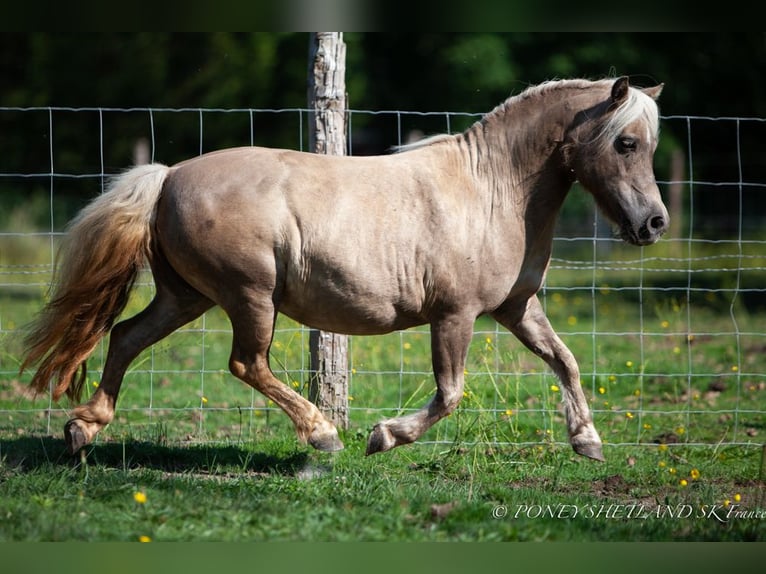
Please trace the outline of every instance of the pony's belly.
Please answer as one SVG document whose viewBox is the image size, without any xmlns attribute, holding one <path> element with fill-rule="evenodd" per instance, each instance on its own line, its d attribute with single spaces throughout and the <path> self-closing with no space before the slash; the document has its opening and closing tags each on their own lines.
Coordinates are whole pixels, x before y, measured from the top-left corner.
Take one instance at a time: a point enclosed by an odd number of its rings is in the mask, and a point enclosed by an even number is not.
<svg viewBox="0 0 766 574">
<path fill-rule="evenodd" d="M 390 302 L 374 298 L 341 297 L 325 292 L 320 296 L 305 292 L 301 293 L 293 292 L 284 297 L 279 306 L 279 312 L 306 326 L 331 332 L 353 335 L 372 335 L 389 333 L 393 331 L 405 329 L 427 322 L 424 318 L 400 308 Z"/>
</svg>

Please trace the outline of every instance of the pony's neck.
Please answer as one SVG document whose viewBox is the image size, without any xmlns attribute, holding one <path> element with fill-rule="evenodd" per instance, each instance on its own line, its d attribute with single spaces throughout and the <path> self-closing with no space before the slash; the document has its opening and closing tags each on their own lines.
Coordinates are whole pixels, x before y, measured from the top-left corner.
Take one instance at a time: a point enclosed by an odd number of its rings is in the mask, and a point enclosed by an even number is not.
<svg viewBox="0 0 766 574">
<path fill-rule="evenodd" d="M 474 176 L 482 179 L 489 194 L 494 208 L 513 205 L 516 210 L 522 204 L 538 206 L 548 212 L 557 213 L 574 179 L 574 174 L 566 164 L 562 149 L 565 131 L 573 120 L 576 112 L 576 107 L 566 105 L 562 88 L 528 96 L 520 95 L 509 99 L 497 107 L 461 135 L 459 142 L 469 161 Z"/>
</svg>

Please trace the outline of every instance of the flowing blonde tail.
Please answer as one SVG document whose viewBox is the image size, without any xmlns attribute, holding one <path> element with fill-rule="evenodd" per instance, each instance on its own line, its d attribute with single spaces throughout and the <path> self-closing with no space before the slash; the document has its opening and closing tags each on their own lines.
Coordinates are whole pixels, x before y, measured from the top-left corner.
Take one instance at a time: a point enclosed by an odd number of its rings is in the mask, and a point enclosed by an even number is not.
<svg viewBox="0 0 766 574">
<path fill-rule="evenodd" d="M 34 322 L 25 338 L 27 354 L 19 371 L 40 363 L 29 385 L 38 393 L 46 392 L 53 382 L 52 396 L 57 401 L 63 393 L 79 403 L 86 375 L 86 360 L 123 310 L 136 277 L 150 255 L 152 225 L 157 204 L 169 167 L 159 164 L 150 164 L 131 169 L 114 180 L 108 191 L 87 205 L 71 223 L 66 237 L 58 252 L 49 301 Z"/>
</svg>

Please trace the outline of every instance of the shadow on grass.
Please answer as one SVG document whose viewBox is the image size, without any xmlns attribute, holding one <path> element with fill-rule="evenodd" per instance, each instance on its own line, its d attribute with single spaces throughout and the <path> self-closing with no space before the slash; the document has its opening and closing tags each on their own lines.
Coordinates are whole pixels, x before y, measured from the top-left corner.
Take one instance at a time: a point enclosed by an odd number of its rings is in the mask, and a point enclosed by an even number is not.
<svg viewBox="0 0 766 574">
<path fill-rule="evenodd" d="M 249 450 L 246 446 L 209 444 L 172 446 L 140 441 L 129 441 L 90 445 L 74 456 L 69 455 L 63 440 L 47 436 L 30 436 L 10 439 L 0 439 L 0 464 L 24 472 L 32 472 L 41 467 L 57 466 L 74 468 L 85 464 L 122 470 L 145 469 L 161 471 L 174 474 L 198 474 L 223 477 L 232 474 L 297 476 L 306 467 L 309 457 L 308 453 L 297 450 L 294 444 L 268 443 L 261 444 L 268 452 Z"/>
</svg>

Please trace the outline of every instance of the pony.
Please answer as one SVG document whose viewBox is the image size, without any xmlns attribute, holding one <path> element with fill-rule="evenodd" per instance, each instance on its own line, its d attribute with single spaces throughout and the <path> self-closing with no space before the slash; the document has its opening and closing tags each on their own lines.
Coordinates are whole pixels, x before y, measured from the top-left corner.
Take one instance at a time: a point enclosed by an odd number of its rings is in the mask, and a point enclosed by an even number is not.
<svg viewBox="0 0 766 574">
<path fill-rule="evenodd" d="M 576 453 L 603 462 L 602 444 L 580 384 L 578 362 L 552 328 L 537 297 L 550 262 L 554 224 L 572 183 L 579 180 L 624 241 L 641 246 L 655 243 L 668 228 L 669 218 L 654 177 L 653 160 L 659 137 L 657 99 L 664 86 L 632 87 L 627 77 L 598 80 L 572 79 L 544 82 L 507 99 L 462 133 L 437 136 L 382 156 L 339 157 L 260 147 L 231 148 L 207 153 L 171 166 L 156 163 L 135 167 L 114 178 L 107 192 L 86 205 L 72 221 L 58 254 L 50 299 L 29 328 L 21 371 L 38 365 L 29 385 L 38 393 L 50 392 L 56 401 L 65 394 L 76 404 L 81 400 L 87 359 L 103 336 L 111 333 L 102 381 L 88 401 L 75 407 L 63 430 L 66 446 L 72 454 L 90 443 L 113 418 L 122 380 L 131 361 L 143 350 L 218 304 L 231 320 L 233 342 L 228 366 L 232 374 L 268 397 L 290 417 L 300 440 L 324 452 L 344 448 L 337 431 L 316 406 L 276 378 L 269 365 L 269 349 L 278 312 L 312 328 L 353 335 L 382 334 L 428 323 L 436 391 L 429 402 L 413 413 L 379 421 L 368 434 L 367 455 L 411 443 L 458 406 L 463 394 L 465 361 L 476 318 L 488 313 L 545 362 L 560 379 L 569 442 Z M 149 305 L 136 315 L 115 324 L 126 305 L 134 280 L 148 260 L 157 291 Z"/>
</svg>

